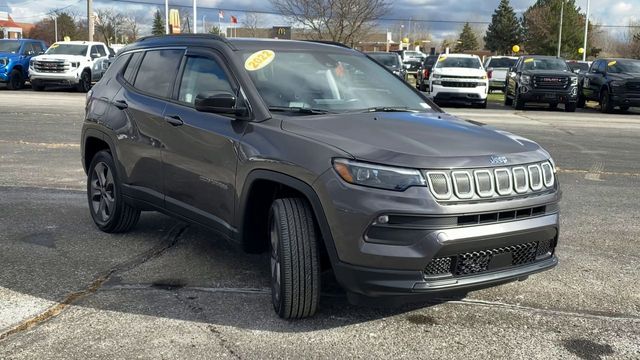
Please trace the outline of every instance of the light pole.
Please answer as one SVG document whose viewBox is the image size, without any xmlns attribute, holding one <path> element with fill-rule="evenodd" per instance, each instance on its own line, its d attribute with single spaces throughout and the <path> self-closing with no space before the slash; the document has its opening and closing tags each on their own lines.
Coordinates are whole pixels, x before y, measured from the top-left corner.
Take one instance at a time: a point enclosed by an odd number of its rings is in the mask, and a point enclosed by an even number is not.
<svg viewBox="0 0 640 360">
<path fill-rule="evenodd" d="M 565 0 L 561 0 L 561 11 L 560 18 L 559 33 L 558 48 L 557 57 L 560 57 L 561 55 L 562 34 L 563 23 L 563 19 L 564 7 Z"/>
<path fill-rule="evenodd" d="M 56 12 L 54 19 L 54 26 L 55 38 L 55 42 L 59 41 L 58 40 L 58 34 L 57 19 L 58 15 Z"/>
<path fill-rule="evenodd" d="M 584 43 L 583 47 L 584 51 L 582 55 L 583 55 L 583 61 L 586 61 L 587 51 L 588 31 L 589 22 L 590 8 L 590 0 L 587 0 L 587 8 L 585 22 Z"/>
<path fill-rule="evenodd" d="M 206 21 L 206 15 L 203 15 L 202 21 L 203 25 L 202 23 L 203 29 L 203 33 L 207 33 L 206 28 L 206 24 L 205 19 Z"/>
<path fill-rule="evenodd" d="M 87 0 L 87 11 L 88 31 L 88 41 L 93 41 L 94 37 L 94 20 L 93 13 L 94 15 L 93 6 L 93 0 Z"/>
<path fill-rule="evenodd" d="M 165 32 L 168 36 L 169 32 L 169 9 L 168 0 L 165 0 Z"/>
<path fill-rule="evenodd" d="M 196 4 L 197 0 L 193 0 L 193 33 L 197 33 L 197 6 Z"/>
</svg>

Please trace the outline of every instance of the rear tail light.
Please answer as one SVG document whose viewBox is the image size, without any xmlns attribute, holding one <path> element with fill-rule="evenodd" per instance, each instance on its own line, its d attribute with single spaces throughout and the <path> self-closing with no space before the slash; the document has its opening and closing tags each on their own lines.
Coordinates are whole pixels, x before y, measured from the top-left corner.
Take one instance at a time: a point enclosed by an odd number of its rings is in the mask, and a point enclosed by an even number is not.
<svg viewBox="0 0 640 360">
<path fill-rule="evenodd" d="M 429 78 L 430 73 L 428 69 L 423 69 L 423 78 Z"/>
<path fill-rule="evenodd" d="M 492 76 L 493 71 L 487 71 L 487 76 L 489 80 L 490 78 L 491 80 Z"/>
</svg>

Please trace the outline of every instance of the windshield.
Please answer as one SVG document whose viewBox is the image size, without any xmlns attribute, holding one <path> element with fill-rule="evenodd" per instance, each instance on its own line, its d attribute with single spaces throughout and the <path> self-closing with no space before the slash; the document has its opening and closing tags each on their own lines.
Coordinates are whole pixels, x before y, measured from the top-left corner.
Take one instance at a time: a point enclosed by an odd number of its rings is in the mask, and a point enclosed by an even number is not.
<svg viewBox="0 0 640 360">
<path fill-rule="evenodd" d="M 488 68 L 510 68 L 514 66 L 517 60 L 518 59 L 502 58 L 492 58 L 488 65 Z"/>
<path fill-rule="evenodd" d="M 413 111 L 426 111 L 430 109 L 426 102 L 400 79 L 360 53 L 330 52 L 324 48 L 317 50 L 241 50 L 239 54 L 246 70 L 267 105 L 273 110 L 292 108 L 299 109 L 312 109 L 330 113 L 365 111 L 375 108 L 386 108 L 382 111 L 404 110 Z"/>
<path fill-rule="evenodd" d="M 6 40 L 0 40 L 0 52 L 11 53 L 16 53 L 18 52 L 20 48 L 20 44 L 18 41 Z"/>
<path fill-rule="evenodd" d="M 46 52 L 46 54 L 51 54 L 51 55 L 55 54 L 60 55 L 73 55 L 84 56 L 86 55 L 88 46 L 87 45 L 73 44 L 56 44 L 58 43 L 52 45 Z"/>
<path fill-rule="evenodd" d="M 587 72 L 589 69 L 589 65 L 588 63 L 574 62 L 567 62 L 568 65 L 572 71 L 578 70 L 580 71 Z"/>
<path fill-rule="evenodd" d="M 464 68 L 481 69 L 482 65 L 478 59 L 474 57 L 453 57 L 441 56 L 438 60 L 435 67 L 438 68 Z"/>
<path fill-rule="evenodd" d="M 384 54 L 376 53 L 370 53 L 368 55 L 377 61 L 386 66 L 393 67 L 399 67 L 400 63 L 397 55 L 396 54 L 392 54 L 382 53 Z"/>
<path fill-rule="evenodd" d="M 563 71 L 568 71 L 569 67 L 564 60 L 555 58 L 528 58 L 524 60 L 522 68 L 524 70 L 540 70 Z"/>
<path fill-rule="evenodd" d="M 640 73 L 640 60 L 615 60 L 617 61 L 612 61 L 608 63 L 608 71 L 612 73 Z"/>
</svg>

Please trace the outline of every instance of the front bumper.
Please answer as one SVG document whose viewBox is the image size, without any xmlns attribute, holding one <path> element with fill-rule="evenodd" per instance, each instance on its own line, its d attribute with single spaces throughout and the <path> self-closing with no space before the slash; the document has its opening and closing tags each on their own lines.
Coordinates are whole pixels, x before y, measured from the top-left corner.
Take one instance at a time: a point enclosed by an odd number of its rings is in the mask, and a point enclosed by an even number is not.
<svg viewBox="0 0 640 360">
<path fill-rule="evenodd" d="M 559 191 L 528 197 L 493 202 L 453 204 L 444 205 L 435 201 L 426 187 L 412 187 L 403 192 L 393 192 L 349 185 L 337 179 L 332 172 L 327 172 L 319 180 L 325 187 L 317 187 L 331 233 L 337 257 L 332 263 L 336 278 L 341 285 L 351 293 L 374 297 L 385 295 L 408 295 L 442 293 L 462 290 L 466 291 L 526 277 L 531 274 L 552 268 L 557 262 L 554 251 L 559 233 L 559 214 L 558 203 L 561 196 Z M 545 241 L 550 250 L 523 262 L 516 259 L 516 252 L 527 246 L 535 253 Z M 456 263 L 470 254 L 485 254 L 494 253 L 486 263 L 470 261 L 461 271 L 461 265 Z M 443 258 L 451 258 L 447 270 L 435 275 L 428 271 L 430 265 Z M 507 220 L 485 221 L 481 219 L 494 219 L 491 214 L 512 213 L 513 217 Z M 461 221 L 472 214 L 483 214 L 478 223 L 471 224 Z M 390 221 L 382 226 L 378 220 L 380 216 L 388 216 Z M 532 209 L 525 217 L 523 209 Z M 500 254 L 513 251 L 508 257 Z M 468 267 L 481 266 L 476 269 Z"/>
<path fill-rule="evenodd" d="M 445 102 L 456 102 L 476 104 L 479 103 L 483 103 L 487 100 L 488 92 L 487 83 L 473 87 L 451 87 L 433 84 L 432 81 L 431 90 L 431 94 L 436 101 Z"/>
<path fill-rule="evenodd" d="M 77 72 L 55 73 L 40 73 L 36 72 L 32 69 L 30 69 L 30 74 L 29 76 L 30 82 L 39 84 L 44 85 L 77 85 L 79 82 L 80 76 Z"/>
<path fill-rule="evenodd" d="M 619 94 L 612 94 L 611 97 L 612 104 L 615 106 L 623 106 L 636 107 L 640 107 L 640 94 L 628 94 L 623 93 Z"/>
<path fill-rule="evenodd" d="M 0 67 L 0 82 L 8 82 L 10 78 L 9 77 L 8 67 Z"/>
<path fill-rule="evenodd" d="M 577 86 L 566 89 L 559 90 L 541 89 L 537 89 L 530 86 L 520 86 L 518 89 L 519 95 L 525 102 L 544 103 L 554 103 L 563 104 L 577 102 L 578 98 L 578 90 Z"/>
<path fill-rule="evenodd" d="M 491 80 L 490 79 L 489 84 L 490 89 L 504 89 L 506 85 L 506 84 L 505 80 Z"/>
</svg>

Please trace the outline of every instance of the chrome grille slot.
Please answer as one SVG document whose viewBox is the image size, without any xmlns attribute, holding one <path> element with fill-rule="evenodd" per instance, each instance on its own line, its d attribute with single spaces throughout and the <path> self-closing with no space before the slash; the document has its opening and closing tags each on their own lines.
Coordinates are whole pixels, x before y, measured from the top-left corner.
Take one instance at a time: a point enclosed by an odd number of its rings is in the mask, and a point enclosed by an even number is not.
<svg viewBox="0 0 640 360">
<path fill-rule="evenodd" d="M 63 61 L 57 60 L 38 60 L 34 62 L 34 68 L 37 72 L 56 73 L 64 73 L 70 69 L 70 64 Z"/>
<path fill-rule="evenodd" d="M 512 184 L 511 175 L 508 169 L 501 168 L 503 169 L 495 169 L 494 171 L 496 183 L 496 190 L 498 194 L 503 196 L 512 194 Z"/>
<path fill-rule="evenodd" d="M 544 186 L 548 187 L 552 187 L 554 184 L 554 176 L 552 167 L 550 163 L 542 163 L 541 167 L 543 174 L 543 178 Z"/>
<path fill-rule="evenodd" d="M 542 189 L 544 185 L 543 184 L 541 167 L 538 165 L 530 165 L 529 167 L 528 165 L 529 175 L 529 180 L 530 186 L 532 190 L 537 191 Z"/>
<path fill-rule="evenodd" d="M 472 179 L 469 173 L 464 171 L 457 172 L 453 172 L 452 175 L 454 190 L 457 197 L 461 199 L 468 199 L 473 197 L 474 192 Z"/>
<path fill-rule="evenodd" d="M 450 182 L 449 178 L 447 174 L 443 172 L 429 172 L 427 175 L 428 185 L 436 199 L 442 200 L 450 198 L 452 193 L 451 191 Z"/>
<path fill-rule="evenodd" d="M 486 170 L 476 170 L 474 173 L 475 182 L 477 193 L 480 197 L 489 197 L 493 196 L 494 192 L 493 181 L 492 176 L 490 171 Z"/>
<path fill-rule="evenodd" d="M 513 176 L 514 180 L 514 188 L 517 193 L 524 193 L 528 191 L 528 178 L 526 169 L 523 167 L 517 167 L 512 169 Z"/>
</svg>

